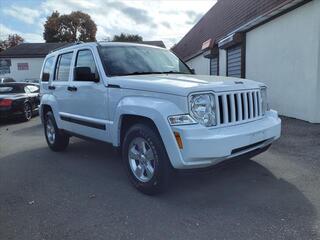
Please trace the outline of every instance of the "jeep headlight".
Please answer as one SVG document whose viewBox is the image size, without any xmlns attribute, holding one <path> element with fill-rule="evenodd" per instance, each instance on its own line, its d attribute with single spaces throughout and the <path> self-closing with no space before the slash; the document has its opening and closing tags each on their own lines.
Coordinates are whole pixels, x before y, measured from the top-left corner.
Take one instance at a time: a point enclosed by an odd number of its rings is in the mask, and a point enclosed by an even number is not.
<svg viewBox="0 0 320 240">
<path fill-rule="evenodd" d="M 267 87 L 261 87 L 260 90 L 261 94 L 262 108 L 262 114 L 264 115 L 266 111 L 270 110 L 269 107 L 267 96 Z"/>
<path fill-rule="evenodd" d="M 205 126 L 208 127 L 216 125 L 215 103 L 215 102 L 213 94 L 207 93 L 205 94 L 195 94 L 190 97 L 190 111 L 191 115 L 196 121 Z"/>
</svg>

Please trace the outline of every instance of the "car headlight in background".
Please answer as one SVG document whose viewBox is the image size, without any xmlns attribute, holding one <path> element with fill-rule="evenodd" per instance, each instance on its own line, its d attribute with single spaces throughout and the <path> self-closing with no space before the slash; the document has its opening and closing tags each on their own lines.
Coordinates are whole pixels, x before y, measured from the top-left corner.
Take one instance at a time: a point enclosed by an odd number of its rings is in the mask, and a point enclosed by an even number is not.
<svg viewBox="0 0 320 240">
<path fill-rule="evenodd" d="M 205 94 L 196 94 L 191 96 L 190 99 L 190 111 L 191 115 L 196 121 L 205 126 L 208 127 L 216 125 L 215 103 L 215 102 L 213 94 L 207 93 Z"/>
<path fill-rule="evenodd" d="M 270 110 L 269 107 L 267 96 L 267 87 L 261 87 L 260 90 L 261 94 L 262 106 L 262 114 L 265 114 L 266 111 Z"/>
</svg>

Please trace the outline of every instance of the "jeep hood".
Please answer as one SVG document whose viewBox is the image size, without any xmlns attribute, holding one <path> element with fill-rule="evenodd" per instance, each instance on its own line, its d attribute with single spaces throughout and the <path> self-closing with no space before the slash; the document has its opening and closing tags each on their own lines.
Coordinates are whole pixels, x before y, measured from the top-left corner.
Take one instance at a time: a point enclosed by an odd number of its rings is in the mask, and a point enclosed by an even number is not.
<svg viewBox="0 0 320 240">
<path fill-rule="evenodd" d="M 255 81 L 242 79 L 238 78 L 219 76 L 195 75 L 173 74 L 152 74 L 148 75 L 142 75 L 111 77 L 108 82 L 109 84 L 118 85 L 122 88 L 141 90 L 155 92 L 186 96 L 192 92 L 205 91 L 212 91 L 216 92 L 237 90 L 252 89 L 261 87 L 263 84 Z"/>
</svg>

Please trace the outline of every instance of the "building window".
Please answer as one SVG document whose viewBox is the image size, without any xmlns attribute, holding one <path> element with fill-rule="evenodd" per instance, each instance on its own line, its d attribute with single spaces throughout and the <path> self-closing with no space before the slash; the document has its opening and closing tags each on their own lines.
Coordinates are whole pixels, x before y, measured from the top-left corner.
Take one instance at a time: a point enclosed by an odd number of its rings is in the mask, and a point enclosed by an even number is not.
<svg viewBox="0 0 320 240">
<path fill-rule="evenodd" d="M 17 63 L 18 70 L 29 70 L 29 68 L 28 63 Z"/>
<path fill-rule="evenodd" d="M 219 75 L 219 61 L 218 56 L 214 56 L 216 57 L 210 58 L 210 75 Z"/>
<path fill-rule="evenodd" d="M 243 45 L 238 45 L 233 47 L 227 48 L 227 76 L 243 78 L 245 77 L 244 66 L 244 54 Z"/>
<path fill-rule="evenodd" d="M 0 59 L 0 75 L 5 74 L 10 74 L 11 59 Z"/>
</svg>

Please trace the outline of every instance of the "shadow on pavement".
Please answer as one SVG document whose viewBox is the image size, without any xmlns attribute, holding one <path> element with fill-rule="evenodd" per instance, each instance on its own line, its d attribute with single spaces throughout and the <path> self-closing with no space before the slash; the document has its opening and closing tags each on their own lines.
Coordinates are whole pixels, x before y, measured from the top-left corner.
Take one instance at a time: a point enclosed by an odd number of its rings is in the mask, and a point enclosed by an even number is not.
<svg viewBox="0 0 320 240">
<path fill-rule="evenodd" d="M 13 118 L 3 119 L 0 118 L 0 128 L 3 127 L 9 126 L 11 125 L 27 123 L 29 122 L 24 121 L 19 117 L 11 117 Z M 38 114 L 34 114 L 34 115 L 30 121 L 32 121 L 36 118 L 39 117 Z"/>
<path fill-rule="evenodd" d="M 266 168 L 254 161 L 247 160 L 231 163 L 221 168 L 205 173 L 179 175 L 173 178 L 171 186 L 166 193 L 153 197 L 146 196 L 136 191 L 128 181 L 119 157 L 110 145 L 74 139 L 66 152 L 60 153 L 51 152 L 46 146 L 31 151 L 19 152 L 1 159 L 0 180 L 0 231 L 5 239 L 13 238 L 18 236 L 23 239 L 67 239 L 113 239 L 117 238 L 174 239 L 317 239 L 313 228 L 316 216 L 316 210 L 300 190 L 288 182 L 275 176 Z M 268 154 L 265 154 L 265 161 L 268 161 Z"/>
</svg>

